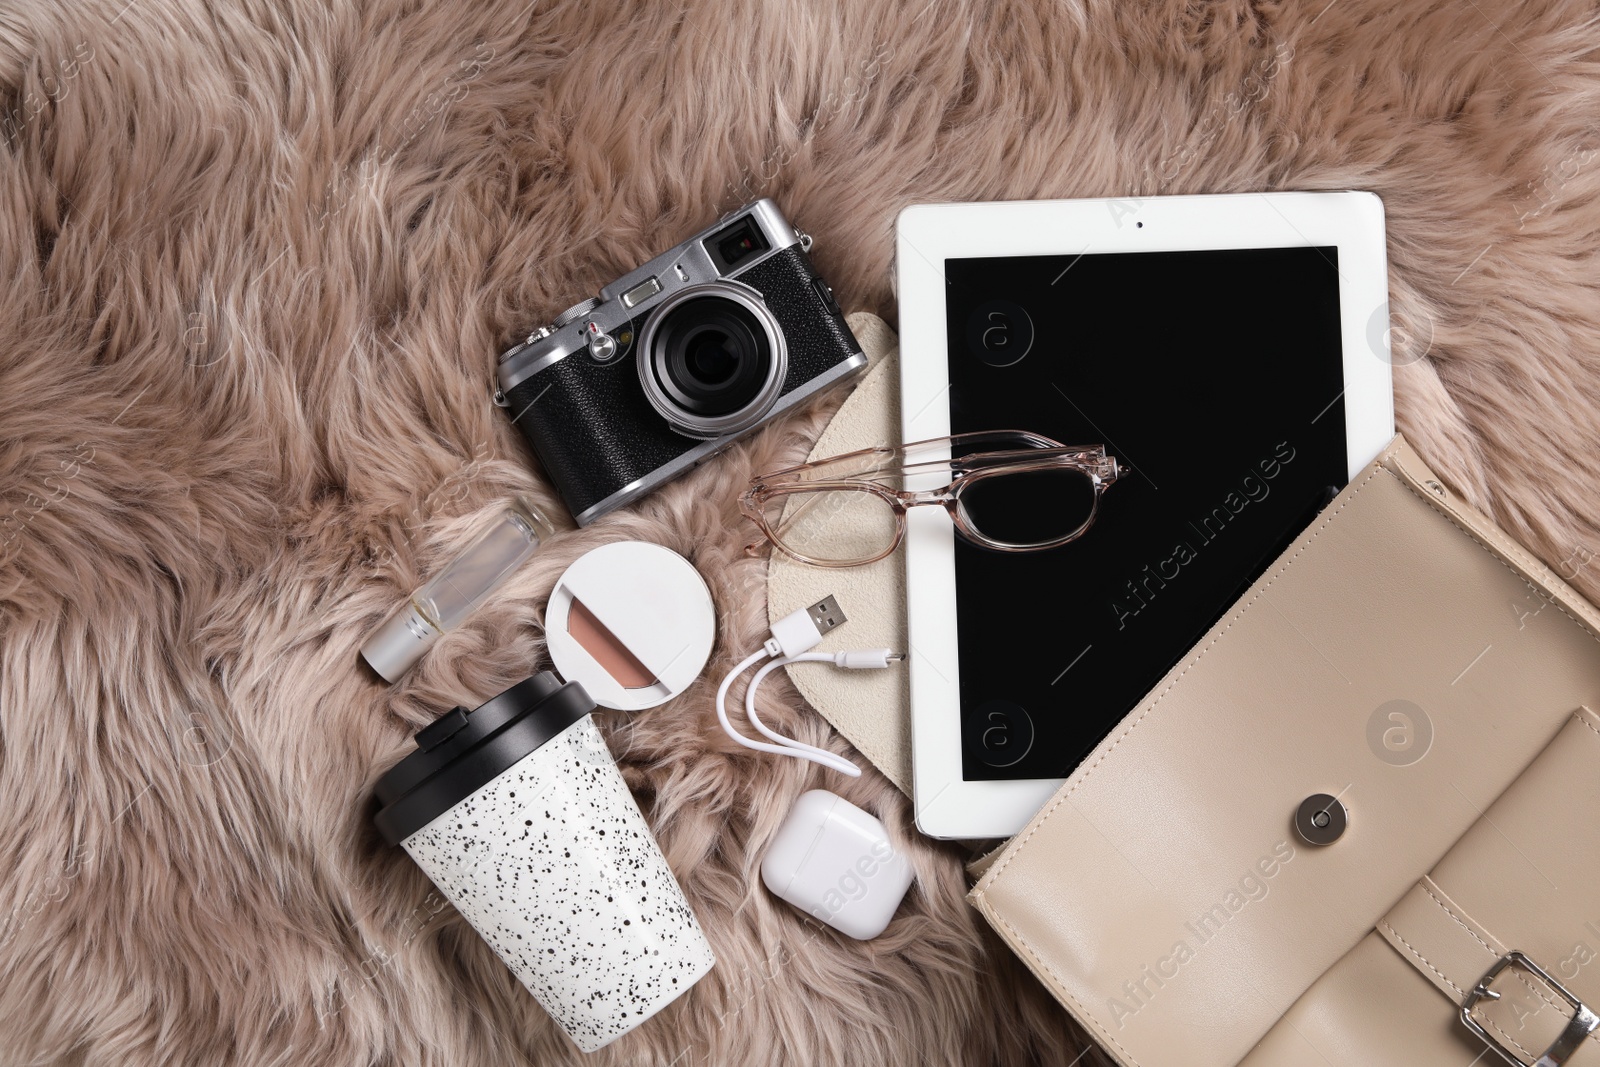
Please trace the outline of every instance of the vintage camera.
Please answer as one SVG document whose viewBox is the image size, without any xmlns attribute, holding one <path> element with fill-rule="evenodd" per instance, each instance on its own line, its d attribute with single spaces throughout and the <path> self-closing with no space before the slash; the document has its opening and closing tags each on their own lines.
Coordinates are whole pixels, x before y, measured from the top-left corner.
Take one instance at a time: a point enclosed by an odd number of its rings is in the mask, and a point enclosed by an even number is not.
<svg viewBox="0 0 1600 1067">
<path fill-rule="evenodd" d="M 733 212 L 708 229 L 607 285 L 598 296 L 576 304 L 500 357 L 498 402 L 506 407 L 581 527 L 686 472 L 750 431 L 867 365 L 829 287 L 806 256 L 812 241 L 788 222 L 775 204 L 764 199 Z"/>
</svg>

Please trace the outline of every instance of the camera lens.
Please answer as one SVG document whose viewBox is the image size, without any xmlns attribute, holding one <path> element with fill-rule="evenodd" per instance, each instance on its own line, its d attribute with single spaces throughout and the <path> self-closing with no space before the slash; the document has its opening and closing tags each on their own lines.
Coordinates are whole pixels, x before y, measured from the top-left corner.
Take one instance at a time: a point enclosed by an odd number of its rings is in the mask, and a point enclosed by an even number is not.
<svg viewBox="0 0 1600 1067">
<path fill-rule="evenodd" d="M 685 363 L 694 380 L 716 386 L 722 385 L 731 379 L 740 365 L 738 353 L 729 334 L 719 330 L 708 330 L 700 333 L 686 345 L 687 356 Z"/>
<path fill-rule="evenodd" d="M 763 384 L 772 354 L 761 326 L 745 307 L 716 297 L 705 297 L 684 303 L 670 312 L 668 320 L 661 325 L 658 341 L 663 351 L 668 393 L 685 409 L 702 416 L 724 416 L 747 406 Z"/>
<path fill-rule="evenodd" d="M 765 306 L 742 286 L 724 282 L 685 289 L 662 305 L 646 327 L 643 348 L 638 365 L 645 391 L 653 406 L 680 432 L 703 439 L 738 432 L 757 424 L 777 399 L 787 364 L 782 338 Z"/>
</svg>

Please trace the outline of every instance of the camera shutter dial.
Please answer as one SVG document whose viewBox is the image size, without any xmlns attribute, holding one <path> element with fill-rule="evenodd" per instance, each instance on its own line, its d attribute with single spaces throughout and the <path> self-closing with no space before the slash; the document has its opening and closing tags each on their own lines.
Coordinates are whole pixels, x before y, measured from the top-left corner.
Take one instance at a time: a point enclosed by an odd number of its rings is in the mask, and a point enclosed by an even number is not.
<svg viewBox="0 0 1600 1067">
<path fill-rule="evenodd" d="M 590 321 L 585 328 L 586 341 L 591 358 L 602 363 L 609 362 L 619 354 L 620 347 L 616 339 L 609 335 L 595 321 Z"/>
<path fill-rule="evenodd" d="M 557 328 L 564 326 L 598 307 L 600 303 L 599 297 L 591 297 L 579 302 L 562 312 L 557 316 L 553 325 Z"/>
</svg>

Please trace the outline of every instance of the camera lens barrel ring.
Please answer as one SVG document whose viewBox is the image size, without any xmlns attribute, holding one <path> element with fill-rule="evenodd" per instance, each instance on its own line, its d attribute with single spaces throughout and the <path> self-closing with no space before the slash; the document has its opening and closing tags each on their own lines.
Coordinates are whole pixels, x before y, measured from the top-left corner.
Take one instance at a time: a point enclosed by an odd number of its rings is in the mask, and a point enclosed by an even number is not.
<svg viewBox="0 0 1600 1067">
<path fill-rule="evenodd" d="M 787 347 L 783 331 L 757 291 L 736 281 L 721 280 L 689 286 L 672 294 L 656 307 L 645 325 L 637 351 L 636 364 L 644 392 L 652 407 L 678 432 L 697 439 L 711 439 L 748 430 L 761 422 L 778 398 L 787 374 Z M 672 379 L 673 337 L 676 317 L 691 301 L 727 301 L 749 314 L 737 317 L 758 327 L 765 346 L 764 367 L 744 367 L 743 361 L 764 359 L 759 351 L 740 351 L 734 354 L 735 370 L 730 372 L 748 380 L 752 375 L 759 380 L 749 398 L 732 411 L 696 412 L 672 394 L 683 391 Z M 731 347 L 743 349 L 736 335 L 726 338 Z M 677 352 L 680 374 L 684 356 Z"/>
</svg>

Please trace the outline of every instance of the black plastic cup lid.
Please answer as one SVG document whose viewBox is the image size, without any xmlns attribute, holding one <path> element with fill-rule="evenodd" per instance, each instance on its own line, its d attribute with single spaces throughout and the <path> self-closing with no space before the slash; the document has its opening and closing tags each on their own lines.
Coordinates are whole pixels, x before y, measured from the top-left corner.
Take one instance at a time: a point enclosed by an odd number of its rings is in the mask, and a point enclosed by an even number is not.
<svg viewBox="0 0 1600 1067">
<path fill-rule="evenodd" d="M 542 672 L 516 684 L 470 712 L 457 706 L 415 734 L 417 749 L 379 778 L 374 791 L 381 808 L 373 819 L 380 833 L 390 845 L 404 840 L 593 710 L 597 707 L 579 683 L 563 683 L 552 672 Z"/>
</svg>

